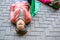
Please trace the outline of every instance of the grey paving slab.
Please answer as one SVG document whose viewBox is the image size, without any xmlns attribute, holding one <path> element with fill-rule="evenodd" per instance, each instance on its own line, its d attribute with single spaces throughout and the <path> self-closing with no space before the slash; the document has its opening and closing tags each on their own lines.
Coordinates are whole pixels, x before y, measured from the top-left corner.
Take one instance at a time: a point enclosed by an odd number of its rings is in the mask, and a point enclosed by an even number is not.
<svg viewBox="0 0 60 40">
<path fill-rule="evenodd" d="M 14 3 L 14 0 L 0 0 L 0 40 L 60 40 L 60 10 L 55 11 L 55 10 L 43 4 L 41 4 L 41 6 L 39 10 L 37 15 L 34 17 L 33 18 L 32 22 L 28 25 L 26 29 L 28 30 L 28 33 L 26 35 L 22 36 L 18 36 L 15 31 L 15 27 L 17 27 L 11 24 L 9 18 L 10 18 L 9 14 L 10 16 L 10 12 L 9 9 L 11 8 L 9 8 L 12 3 Z"/>
</svg>

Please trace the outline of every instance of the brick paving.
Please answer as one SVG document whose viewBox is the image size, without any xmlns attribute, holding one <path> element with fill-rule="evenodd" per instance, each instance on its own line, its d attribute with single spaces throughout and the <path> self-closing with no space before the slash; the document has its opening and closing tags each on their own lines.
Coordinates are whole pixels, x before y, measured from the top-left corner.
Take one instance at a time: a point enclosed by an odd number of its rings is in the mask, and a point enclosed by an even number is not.
<svg viewBox="0 0 60 40">
<path fill-rule="evenodd" d="M 39 10 L 37 15 L 35 17 L 34 16 L 32 21 L 31 24 L 28 25 L 26 29 L 28 30 L 28 33 L 24 36 L 18 36 L 15 31 L 15 27 L 17 27 L 11 24 L 9 18 L 11 17 L 9 16 L 10 12 L 9 9 L 11 8 L 9 8 L 12 3 L 14 3 L 14 1 L 12 0 L 0 0 L 0 40 L 60 40 L 60 10 L 57 10 L 57 11 L 43 4 L 41 4 L 41 6 Z"/>
</svg>

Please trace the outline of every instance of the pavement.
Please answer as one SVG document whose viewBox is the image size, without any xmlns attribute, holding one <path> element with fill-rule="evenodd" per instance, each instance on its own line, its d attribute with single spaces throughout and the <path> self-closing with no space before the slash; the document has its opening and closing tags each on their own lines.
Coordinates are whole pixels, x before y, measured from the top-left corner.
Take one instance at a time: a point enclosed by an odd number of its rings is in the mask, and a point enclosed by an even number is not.
<svg viewBox="0 0 60 40">
<path fill-rule="evenodd" d="M 28 33 L 27 34 L 23 36 L 18 36 L 20 35 L 16 34 L 15 29 L 16 25 L 15 27 L 12 23 L 11 25 L 9 18 L 10 20 L 10 5 L 15 2 L 12 0 L 0 0 L 0 40 L 60 40 L 60 8 L 59 10 L 55 10 L 51 8 L 50 7 L 43 4 L 41 4 L 41 7 L 40 7 L 37 15 L 33 17 L 32 21 L 28 26 L 27 24 L 26 28 L 28 31 Z"/>
</svg>

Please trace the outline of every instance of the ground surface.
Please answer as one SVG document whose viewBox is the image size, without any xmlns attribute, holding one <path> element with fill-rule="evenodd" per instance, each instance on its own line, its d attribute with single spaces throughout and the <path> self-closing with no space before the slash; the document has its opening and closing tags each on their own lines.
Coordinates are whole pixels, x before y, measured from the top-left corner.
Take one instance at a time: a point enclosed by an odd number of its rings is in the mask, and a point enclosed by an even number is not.
<svg viewBox="0 0 60 40">
<path fill-rule="evenodd" d="M 60 10 L 56 11 L 49 7 L 43 4 L 41 6 L 38 13 L 34 18 L 33 16 L 33 19 L 31 23 L 31 25 L 30 23 L 27 27 L 28 33 L 24 36 L 19 36 L 15 33 L 14 28 L 15 30 L 15 26 L 13 26 L 10 22 L 9 18 L 11 17 L 9 16 L 10 12 L 9 10 L 10 8 L 9 9 L 10 6 L 13 2 L 13 0 L 0 0 L 0 40 L 60 40 Z"/>
</svg>

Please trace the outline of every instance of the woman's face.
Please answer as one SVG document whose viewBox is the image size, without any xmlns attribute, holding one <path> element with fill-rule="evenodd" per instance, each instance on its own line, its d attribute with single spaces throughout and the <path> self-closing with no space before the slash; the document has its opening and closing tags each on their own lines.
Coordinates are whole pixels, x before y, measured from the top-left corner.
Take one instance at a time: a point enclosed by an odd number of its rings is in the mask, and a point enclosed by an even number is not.
<svg viewBox="0 0 60 40">
<path fill-rule="evenodd" d="M 23 20 L 18 20 L 17 25 L 17 29 L 22 30 L 25 28 L 25 26 L 24 28 L 25 24 Z"/>
</svg>

